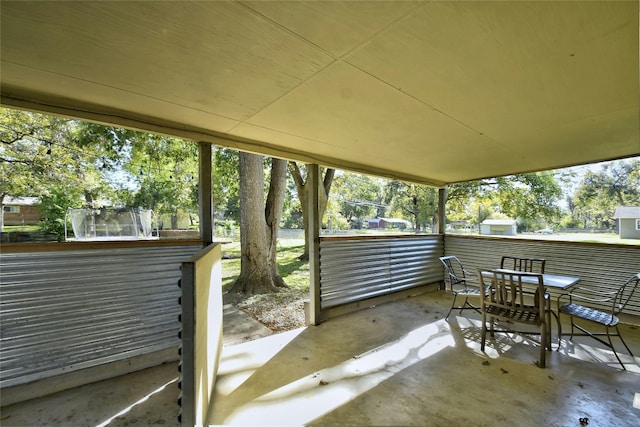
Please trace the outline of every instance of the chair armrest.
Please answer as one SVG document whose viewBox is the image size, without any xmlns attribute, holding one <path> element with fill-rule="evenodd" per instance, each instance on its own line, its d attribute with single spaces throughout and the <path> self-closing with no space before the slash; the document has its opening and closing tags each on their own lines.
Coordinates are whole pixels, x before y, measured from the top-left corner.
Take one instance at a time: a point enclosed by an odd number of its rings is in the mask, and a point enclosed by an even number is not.
<svg viewBox="0 0 640 427">
<path fill-rule="evenodd" d="M 575 296 L 576 295 L 580 295 L 580 292 L 584 292 L 589 294 L 593 294 L 603 296 L 612 296 L 618 293 L 619 291 L 620 290 L 616 289 L 609 291 L 605 291 L 588 288 L 582 287 L 575 287 L 571 289 L 569 293 Z"/>
<path fill-rule="evenodd" d="M 596 303 L 603 303 L 610 302 L 614 299 L 617 292 L 601 294 L 599 297 L 593 297 L 584 295 L 577 293 L 572 292 L 570 293 L 561 294 L 558 298 L 558 306 L 560 306 L 561 299 L 568 297 L 569 302 L 573 302 L 573 300 L 583 301 L 587 302 Z"/>
</svg>

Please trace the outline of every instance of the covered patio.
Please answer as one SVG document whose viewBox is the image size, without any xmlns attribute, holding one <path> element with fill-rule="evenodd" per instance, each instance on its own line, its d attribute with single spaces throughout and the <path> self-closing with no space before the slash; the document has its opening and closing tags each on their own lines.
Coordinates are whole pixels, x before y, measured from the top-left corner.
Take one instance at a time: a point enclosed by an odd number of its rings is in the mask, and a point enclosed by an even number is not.
<svg viewBox="0 0 640 427">
<path fill-rule="evenodd" d="M 450 426 L 455 425 L 494 426 L 562 426 L 581 425 L 579 420 L 588 418 L 593 426 L 635 426 L 640 415 L 639 362 L 623 355 L 627 371 L 622 371 L 612 353 L 591 340 L 576 337 L 573 343 L 563 340 L 560 350 L 551 352 L 544 371 L 535 366 L 538 342 L 517 336 L 500 335 L 488 345 L 486 354 L 480 353 L 479 316 L 474 312 L 454 313 L 447 322 L 443 318 L 451 301 L 448 293 L 436 290 L 419 295 L 405 298 L 328 320 L 319 326 L 299 329 L 224 347 L 209 422 L 215 425 L 380 425 Z M 153 424 L 176 425 L 175 404 L 178 393 L 175 363 L 172 363 L 3 408 L 3 426 L 32 425 L 67 426 L 82 425 L 119 426 Z M 624 325 L 622 331 L 633 352 L 640 355 L 640 335 L 636 326 Z M 226 338 L 234 339 L 228 328 Z"/>
<path fill-rule="evenodd" d="M 528 346 L 499 341 L 498 350 L 479 356 L 473 318 L 443 322 L 442 307 L 421 297 L 403 299 L 421 291 L 437 299 L 444 298 L 435 290 L 443 275 L 437 256 L 467 252 L 475 264 L 513 243 L 507 240 L 477 240 L 482 249 L 463 240 L 448 246 L 444 234 L 446 185 L 484 178 L 544 170 L 640 155 L 640 123 L 638 93 L 638 2 L 579 1 L 575 2 L 176 2 L 2 2 L 2 105 L 198 140 L 201 154 L 201 245 L 212 243 L 211 144 L 308 163 L 313 192 L 321 165 L 439 187 L 440 191 L 439 232 L 416 244 L 415 275 L 403 264 L 409 257 L 390 257 L 392 243 L 369 242 L 395 273 L 369 289 L 353 278 L 329 283 L 343 288 L 322 287 L 320 251 L 333 251 L 336 261 L 322 267 L 349 269 L 339 255 L 351 242 L 319 240 L 318 194 L 310 194 L 311 322 L 319 326 L 257 341 L 261 352 L 276 344 L 274 358 L 254 361 L 251 343 L 222 351 L 197 355 L 196 335 L 206 352 L 216 347 L 223 314 L 208 292 L 220 260 L 213 255 L 201 271 L 196 265 L 192 273 L 209 282 L 202 296 L 182 288 L 182 361 L 184 425 L 211 423 L 391 424 L 514 424 L 575 423 L 579 409 L 606 425 L 615 415 L 621 424 L 638 415 L 630 408 L 638 373 L 621 373 L 601 362 L 583 361 L 554 352 L 545 372 L 533 366 Z M 638 266 L 638 251 L 618 247 L 621 269 L 609 275 L 589 264 L 595 259 L 605 262 L 607 247 L 587 247 L 578 253 L 563 243 L 533 250 L 550 251 L 560 260 L 556 268 L 575 268 L 581 278 L 615 280 Z M 503 399 L 514 412 L 498 421 Z M 629 330 L 632 348 L 638 349 L 636 330 Z M 196 323 L 195 300 L 204 309 Z M 276 419 L 281 415 L 301 414 L 302 418 Z M 497 387 L 487 386 L 498 372 Z M 121 352 L 118 363 L 130 362 Z"/>
</svg>

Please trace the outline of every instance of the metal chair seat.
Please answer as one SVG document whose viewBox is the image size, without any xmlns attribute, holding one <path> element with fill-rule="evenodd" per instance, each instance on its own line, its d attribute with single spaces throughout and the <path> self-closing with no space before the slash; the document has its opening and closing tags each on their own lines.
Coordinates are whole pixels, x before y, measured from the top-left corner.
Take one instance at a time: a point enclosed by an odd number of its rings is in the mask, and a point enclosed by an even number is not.
<svg viewBox="0 0 640 427">
<path fill-rule="evenodd" d="M 467 289 L 454 290 L 453 292 L 458 295 L 475 296 L 481 296 L 482 294 L 478 288 L 465 288 Z"/>
<path fill-rule="evenodd" d="M 488 306 L 485 310 L 486 314 L 500 318 L 502 320 L 510 320 L 523 323 L 539 324 L 541 312 L 536 306 L 534 311 L 529 306 L 517 307 L 506 307 Z"/>
<path fill-rule="evenodd" d="M 612 314 L 592 308 L 573 303 L 568 303 L 561 306 L 559 310 L 561 313 L 587 320 L 609 327 L 615 327 L 619 322 L 619 318 Z"/>
<path fill-rule="evenodd" d="M 613 344 L 612 337 L 617 337 L 633 358 L 633 354 L 621 335 L 618 327 L 619 321 L 618 314 L 625 309 L 626 305 L 633 299 L 633 295 L 640 286 L 640 273 L 637 273 L 616 289 L 603 291 L 593 288 L 580 287 L 558 297 L 559 314 L 558 319 L 558 337 L 559 349 L 563 335 L 570 335 L 570 341 L 575 336 L 589 336 L 611 349 L 624 371 L 626 368 Z M 570 315 L 571 333 L 563 334 L 560 318 L 562 314 Z M 604 333 L 587 329 L 589 322 L 604 328 Z M 577 323 L 576 319 L 586 321 L 587 325 Z M 606 336 L 607 340 L 601 339 L 600 336 Z M 581 333 L 575 333 L 576 328 Z M 568 300 L 565 304 L 562 300 Z"/>
</svg>

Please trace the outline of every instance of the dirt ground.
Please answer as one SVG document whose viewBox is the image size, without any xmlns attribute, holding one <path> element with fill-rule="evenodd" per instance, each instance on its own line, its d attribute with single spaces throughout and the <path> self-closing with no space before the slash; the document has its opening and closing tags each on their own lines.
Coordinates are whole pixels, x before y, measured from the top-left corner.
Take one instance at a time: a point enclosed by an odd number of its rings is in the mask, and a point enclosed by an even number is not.
<svg viewBox="0 0 640 427">
<path fill-rule="evenodd" d="M 241 310 L 261 323 L 274 332 L 281 332 L 290 330 L 305 326 L 304 304 L 304 300 L 308 298 L 308 292 L 288 289 L 277 293 L 258 295 L 253 296 L 245 300 L 235 304 L 237 308 Z"/>
</svg>

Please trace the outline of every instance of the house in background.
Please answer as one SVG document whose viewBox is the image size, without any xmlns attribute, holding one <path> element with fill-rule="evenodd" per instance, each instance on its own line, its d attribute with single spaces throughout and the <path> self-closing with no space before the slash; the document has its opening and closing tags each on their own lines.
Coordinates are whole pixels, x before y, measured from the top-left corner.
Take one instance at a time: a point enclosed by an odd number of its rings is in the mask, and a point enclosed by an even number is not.
<svg viewBox="0 0 640 427">
<path fill-rule="evenodd" d="M 373 229 L 398 229 L 402 230 L 406 229 L 410 229 L 412 226 L 411 222 L 406 220 L 395 218 L 375 218 L 367 220 L 368 224 L 368 228 Z"/>
<path fill-rule="evenodd" d="M 640 239 L 640 206 L 618 206 L 613 217 L 618 220 L 618 227 L 619 237 L 623 239 Z"/>
<path fill-rule="evenodd" d="M 3 204 L 3 225 L 37 225 L 40 220 L 40 213 L 39 209 L 40 203 L 40 199 L 36 197 L 19 197 L 17 198 L 7 197 Z"/>
<path fill-rule="evenodd" d="M 480 224 L 480 234 L 485 235 L 510 235 L 515 236 L 517 229 L 517 224 L 516 220 L 508 219 L 487 219 Z"/>
</svg>

